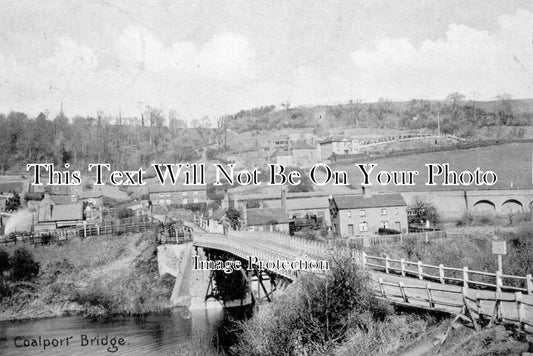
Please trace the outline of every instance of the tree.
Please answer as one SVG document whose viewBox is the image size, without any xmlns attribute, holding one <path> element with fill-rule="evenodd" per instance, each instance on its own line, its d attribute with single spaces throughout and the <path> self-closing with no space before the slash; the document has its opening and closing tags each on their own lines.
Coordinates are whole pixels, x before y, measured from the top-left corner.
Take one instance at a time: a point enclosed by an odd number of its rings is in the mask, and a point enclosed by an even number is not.
<svg viewBox="0 0 533 356">
<path fill-rule="evenodd" d="M 4 282 L 4 273 L 8 271 L 10 268 L 9 254 L 5 251 L 1 249 L 0 250 L 0 296 L 1 298 Z"/>
<path fill-rule="evenodd" d="M 414 211 L 414 216 L 418 219 L 429 220 L 433 225 L 437 224 L 439 220 L 439 216 L 437 210 L 434 205 L 433 205 L 424 198 L 420 196 L 416 196 L 413 201 L 411 205 L 409 205 L 408 210 Z"/>
<path fill-rule="evenodd" d="M 40 268 L 39 263 L 35 261 L 32 254 L 27 249 L 23 248 L 19 248 L 14 251 L 13 255 L 10 260 L 11 270 L 11 278 L 17 281 L 30 280 L 37 276 L 39 272 Z"/>
<path fill-rule="evenodd" d="M 13 212 L 19 209 L 21 205 L 20 197 L 18 193 L 14 193 L 12 197 L 11 197 L 6 201 L 5 210 L 9 212 Z"/>
<path fill-rule="evenodd" d="M 497 96 L 497 108 L 496 112 L 498 119 L 499 123 L 503 125 L 510 125 L 514 118 L 511 102 L 511 96 L 508 94 L 504 94 Z"/>
<path fill-rule="evenodd" d="M 240 228 L 240 219 L 241 215 L 239 211 L 234 208 L 229 208 L 226 213 L 226 215 L 229 221 L 231 226 L 234 230 L 238 229 L 239 226 Z"/>
</svg>

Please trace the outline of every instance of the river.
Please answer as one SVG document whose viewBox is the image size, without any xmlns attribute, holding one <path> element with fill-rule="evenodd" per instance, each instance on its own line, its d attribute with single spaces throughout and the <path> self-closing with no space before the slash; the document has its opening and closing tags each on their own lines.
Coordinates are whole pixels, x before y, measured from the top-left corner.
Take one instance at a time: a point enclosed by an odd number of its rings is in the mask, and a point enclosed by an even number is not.
<svg viewBox="0 0 533 356">
<path fill-rule="evenodd" d="M 248 315 L 242 310 L 230 312 L 220 309 L 191 310 L 190 312 L 185 308 L 177 308 L 165 313 L 152 314 L 140 316 L 118 316 L 110 318 L 93 320 L 77 316 L 48 319 L 0 322 L 0 355 L 151 355 L 184 355 L 190 350 L 200 351 L 199 344 L 207 345 L 201 350 L 216 350 L 216 345 L 226 349 L 234 342 L 235 336 L 232 332 L 235 328 L 232 319 L 241 319 Z"/>
</svg>

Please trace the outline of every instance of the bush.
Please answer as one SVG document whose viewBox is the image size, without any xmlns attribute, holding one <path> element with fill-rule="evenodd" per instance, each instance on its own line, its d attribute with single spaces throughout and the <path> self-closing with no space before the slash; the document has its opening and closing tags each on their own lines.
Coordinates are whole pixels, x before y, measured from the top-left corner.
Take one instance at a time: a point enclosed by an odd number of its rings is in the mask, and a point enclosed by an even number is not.
<svg viewBox="0 0 533 356">
<path fill-rule="evenodd" d="M 135 214 L 133 210 L 128 208 L 122 208 L 118 213 L 118 217 L 119 219 L 123 219 L 134 216 Z"/>
<path fill-rule="evenodd" d="M 312 275 L 304 275 L 299 280 L 299 286 L 273 303 L 270 308 L 262 311 L 251 320 L 242 324 L 242 332 L 237 348 L 237 355 L 283 355 L 306 354 L 325 354 L 349 336 L 349 331 L 358 330 L 368 330 L 369 326 L 376 321 L 384 320 L 390 313 L 389 309 L 375 297 L 369 283 L 368 275 L 355 264 L 347 252 L 338 252 L 330 258 L 331 271 L 325 279 Z"/>
<path fill-rule="evenodd" d="M 31 280 L 39 274 L 40 267 L 39 263 L 34 260 L 32 255 L 27 249 L 23 248 L 19 248 L 14 251 L 13 255 L 10 260 L 11 270 L 11 278 L 16 281 Z"/>
</svg>

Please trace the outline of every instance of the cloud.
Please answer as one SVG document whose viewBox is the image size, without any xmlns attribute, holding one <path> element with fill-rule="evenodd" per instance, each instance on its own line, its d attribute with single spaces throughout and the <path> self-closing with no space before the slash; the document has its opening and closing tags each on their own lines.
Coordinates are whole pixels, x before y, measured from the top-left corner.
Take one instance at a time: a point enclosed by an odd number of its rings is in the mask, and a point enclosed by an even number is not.
<svg viewBox="0 0 533 356">
<path fill-rule="evenodd" d="M 477 30 L 464 25 L 450 24 L 444 38 L 435 41 L 426 40 L 418 48 L 405 38 L 383 38 L 375 44 L 375 48 L 354 51 L 349 55 L 353 65 L 353 79 L 356 85 L 354 91 L 364 97 L 376 98 L 382 96 L 397 99 L 409 99 L 414 97 L 429 98 L 442 98 L 451 92 L 459 91 L 479 99 L 490 99 L 504 92 L 510 93 L 515 97 L 531 97 L 531 87 L 533 80 L 533 48 L 530 44 L 529 29 L 532 13 L 525 11 L 519 11 L 512 15 L 500 16 L 498 29 L 493 33 Z"/>
<path fill-rule="evenodd" d="M 229 83 L 253 78 L 257 70 L 254 51 L 249 44 L 246 38 L 239 34 L 226 32 L 215 36 L 201 47 L 191 42 L 179 42 L 166 46 L 151 32 L 140 26 L 129 26 L 121 34 L 116 43 L 116 54 L 127 68 L 132 72 L 146 71 L 156 73 L 164 72 L 172 76 L 186 77 L 192 80 L 216 80 L 225 81 Z"/>
</svg>

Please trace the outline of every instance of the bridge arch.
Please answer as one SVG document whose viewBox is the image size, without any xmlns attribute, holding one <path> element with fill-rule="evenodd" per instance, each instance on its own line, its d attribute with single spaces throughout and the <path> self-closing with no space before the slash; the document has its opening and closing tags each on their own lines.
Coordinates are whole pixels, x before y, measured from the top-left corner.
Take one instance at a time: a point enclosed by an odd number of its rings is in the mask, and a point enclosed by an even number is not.
<svg viewBox="0 0 533 356">
<path fill-rule="evenodd" d="M 515 199 L 509 199 L 502 203 L 501 210 L 502 214 L 506 214 L 519 213 L 523 212 L 523 204 L 519 201 Z"/>
<path fill-rule="evenodd" d="M 493 202 L 489 200 L 484 199 L 478 201 L 473 205 L 475 214 L 476 213 L 488 213 L 492 214 L 496 212 L 496 206 Z"/>
</svg>

